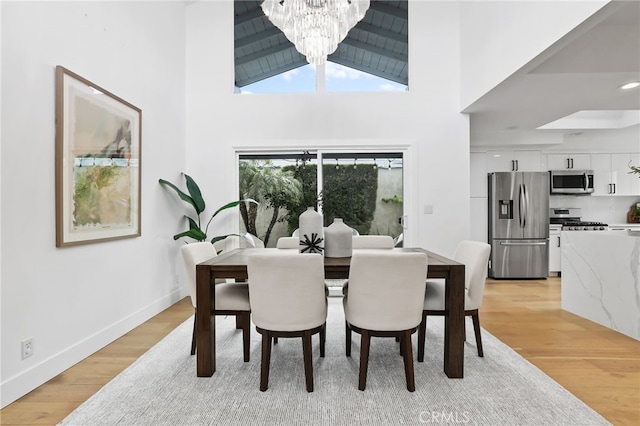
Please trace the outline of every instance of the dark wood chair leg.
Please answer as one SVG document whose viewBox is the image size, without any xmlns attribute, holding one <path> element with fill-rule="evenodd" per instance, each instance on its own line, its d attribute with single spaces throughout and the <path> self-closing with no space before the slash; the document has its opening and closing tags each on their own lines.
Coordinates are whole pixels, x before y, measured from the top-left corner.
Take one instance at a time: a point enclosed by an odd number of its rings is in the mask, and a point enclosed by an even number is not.
<svg viewBox="0 0 640 426">
<path fill-rule="evenodd" d="M 406 375 L 407 390 L 411 392 L 415 392 L 415 385 L 414 370 L 412 349 L 411 338 L 411 331 L 403 331 L 400 340 L 403 347 L 404 357 L 405 377 Z"/>
<path fill-rule="evenodd" d="M 426 332 L 427 314 L 423 311 L 422 317 L 422 321 L 419 326 L 418 333 L 418 354 L 417 358 L 418 362 L 424 362 L 425 344 L 426 336 Z"/>
<path fill-rule="evenodd" d="M 473 323 L 476 342 L 478 354 L 479 357 L 483 357 L 483 351 L 481 337 L 481 333 L 479 321 L 479 315 L 477 309 L 475 312 L 471 314 Z"/>
<path fill-rule="evenodd" d="M 320 343 L 320 357 L 325 357 L 325 353 L 326 333 L 326 324 L 327 323 L 323 324 L 321 329 L 319 333 Z"/>
<path fill-rule="evenodd" d="M 276 344 L 278 344 L 278 338 L 276 337 L 273 338 L 273 343 Z"/>
<path fill-rule="evenodd" d="M 303 332 L 302 340 L 303 348 L 304 367 L 306 387 L 307 392 L 313 392 L 313 373 L 312 356 L 312 352 L 311 333 L 309 329 Z"/>
<path fill-rule="evenodd" d="M 195 355 L 196 349 L 196 324 L 195 315 L 194 318 L 194 322 L 192 338 L 191 349 L 190 355 Z"/>
<path fill-rule="evenodd" d="M 370 339 L 371 337 L 368 331 L 363 329 L 361 332 L 361 352 L 360 357 L 359 380 L 359 390 L 364 391 L 366 387 L 367 372 L 368 368 L 368 363 L 370 343 Z"/>
<path fill-rule="evenodd" d="M 260 391 L 265 392 L 268 388 L 269 372 L 271 349 L 271 334 L 265 329 L 262 333 L 262 355 L 261 366 L 260 387 Z"/>
<path fill-rule="evenodd" d="M 346 352 L 346 356 L 349 357 L 351 356 L 351 329 L 347 321 L 345 321 L 345 334 L 346 338 L 345 343 Z"/>
<path fill-rule="evenodd" d="M 463 334 L 464 340 L 466 343 L 466 314 L 465 317 L 463 319 Z"/>
<path fill-rule="evenodd" d="M 243 341 L 243 346 L 244 362 L 249 362 L 250 358 L 250 316 L 249 312 L 245 312 L 240 315 L 242 325 Z"/>
<path fill-rule="evenodd" d="M 243 329 L 243 325 L 242 318 L 240 315 L 236 315 L 236 329 Z"/>
</svg>

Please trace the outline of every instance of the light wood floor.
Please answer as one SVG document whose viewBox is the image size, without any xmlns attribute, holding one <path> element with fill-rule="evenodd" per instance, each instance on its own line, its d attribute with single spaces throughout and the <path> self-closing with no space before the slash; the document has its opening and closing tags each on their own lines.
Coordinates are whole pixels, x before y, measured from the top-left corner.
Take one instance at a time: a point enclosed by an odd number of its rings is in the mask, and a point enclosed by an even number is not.
<svg viewBox="0 0 640 426">
<path fill-rule="evenodd" d="M 488 281 L 480 317 L 481 325 L 614 424 L 619 425 L 640 425 L 640 342 L 560 310 L 560 281 L 556 277 L 547 280 L 515 281 Z M 192 315 L 193 311 L 189 299 L 185 299 L 0 411 L 0 425 L 55 425 L 178 325 Z"/>
</svg>

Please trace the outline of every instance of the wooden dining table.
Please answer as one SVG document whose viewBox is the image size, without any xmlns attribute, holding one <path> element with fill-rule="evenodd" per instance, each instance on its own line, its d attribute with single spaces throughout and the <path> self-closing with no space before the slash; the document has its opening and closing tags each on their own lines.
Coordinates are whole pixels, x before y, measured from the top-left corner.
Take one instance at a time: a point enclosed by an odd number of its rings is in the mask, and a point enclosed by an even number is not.
<svg viewBox="0 0 640 426">
<path fill-rule="evenodd" d="M 213 287 L 217 278 L 243 280 L 248 279 L 247 268 L 247 260 L 250 255 L 259 251 L 280 249 L 262 248 L 245 248 L 232 250 L 196 265 L 196 342 L 197 346 L 196 359 L 197 377 L 211 377 L 216 370 L 215 315 L 210 314 L 214 302 L 215 292 Z M 464 363 L 464 297 L 465 265 L 453 260 L 421 248 L 396 248 L 392 250 L 410 252 L 421 251 L 428 255 L 428 267 L 427 278 L 445 278 L 444 352 L 444 373 L 450 378 L 462 378 Z M 325 279 L 347 279 L 349 275 L 350 258 L 324 258 Z"/>
</svg>

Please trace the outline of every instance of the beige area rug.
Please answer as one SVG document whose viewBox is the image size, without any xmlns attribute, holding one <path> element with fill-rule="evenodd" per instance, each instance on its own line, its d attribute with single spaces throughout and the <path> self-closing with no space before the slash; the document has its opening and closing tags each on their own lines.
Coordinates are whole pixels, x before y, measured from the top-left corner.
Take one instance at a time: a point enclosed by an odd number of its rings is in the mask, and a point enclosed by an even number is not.
<svg viewBox="0 0 640 426">
<path fill-rule="evenodd" d="M 192 319 L 181 325 L 62 421 L 62 425 L 385 425 L 411 424 L 552 425 L 606 425 L 607 421 L 534 366 L 487 332 L 483 331 L 485 358 L 477 358 L 471 325 L 465 348 L 465 379 L 448 379 L 443 371 L 443 318 L 429 318 L 425 363 L 415 363 L 416 392 L 410 393 L 406 389 L 402 359 L 394 339 L 373 338 L 371 348 L 367 388 L 363 393 L 357 389 L 359 358 L 359 335 L 354 334 L 351 359 L 344 355 L 344 320 L 341 299 L 332 297 L 329 301 L 326 358 L 319 358 L 318 338 L 314 335 L 314 393 L 305 392 L 301 339 L 280 339 L 272 354 L 269 388 L 266 392 L 259 392 L 260 356 L 260 335 L 252 329 L 251 362 L 242 363 L 241 331 L 235 329 L 235 318 L 217 317 L 217 372 L 210 378 L 196 378 L 195 357 L 189 355 Z"/>
</svg>

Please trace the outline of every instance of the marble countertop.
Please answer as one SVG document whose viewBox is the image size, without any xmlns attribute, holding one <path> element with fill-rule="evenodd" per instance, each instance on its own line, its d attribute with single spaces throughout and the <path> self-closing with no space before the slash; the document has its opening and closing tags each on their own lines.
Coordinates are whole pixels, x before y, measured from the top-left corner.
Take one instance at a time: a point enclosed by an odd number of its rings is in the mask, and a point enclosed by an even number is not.
<svg viewBox="0 0 640 426">
<path fill-rule="evenodd" d="M 624 334 L 640 341 L 640 238 L 628 234 L 636 231 L 618 230 L 610 231 L 563 231 L 562 248 L 561 308 Z"/>
</svg>

